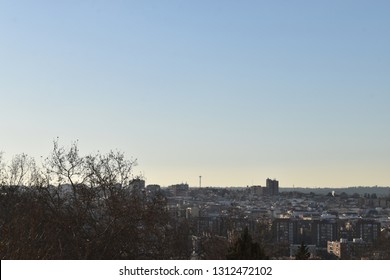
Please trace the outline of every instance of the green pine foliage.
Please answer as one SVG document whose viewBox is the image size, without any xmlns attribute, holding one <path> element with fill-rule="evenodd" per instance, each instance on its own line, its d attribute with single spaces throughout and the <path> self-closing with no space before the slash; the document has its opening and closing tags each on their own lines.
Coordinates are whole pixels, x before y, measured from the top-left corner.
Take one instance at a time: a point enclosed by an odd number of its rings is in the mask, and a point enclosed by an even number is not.
<svg viewBox="0 0 390 280">
<path fill-rule="evenodd" d="M 264 250 L 261 245 L 257 242 L 253 242 L 251 235 L 250 236 L 247 226 L 241 235 L 234 244 L 230 247 L 228 252 L 227 259 L 236 260 L 245 260 L 268 259 L 264 252 Z"/>
<path fill-rule="evenodd" d="M 306 260 L 310 258 L 310 254 L 308 250 L 308 247 L 304 244 L 303 240 L 295 256 L 295 259 L 298 260 Z"/>
</svg>

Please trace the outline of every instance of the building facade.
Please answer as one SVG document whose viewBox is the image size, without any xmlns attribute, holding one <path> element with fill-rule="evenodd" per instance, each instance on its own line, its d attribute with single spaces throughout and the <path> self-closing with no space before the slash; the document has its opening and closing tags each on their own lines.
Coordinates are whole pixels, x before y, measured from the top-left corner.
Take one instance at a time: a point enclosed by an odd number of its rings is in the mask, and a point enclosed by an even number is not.
<svg viewBox="0 0 390 280">
<path fill-rule="evenodd" d="M 274 195 L 278 195 L 279 193 L 279 183 L 278 181 L 274 179 L 274 180 L 267 178 L 266 182 L 266 186 L 268 194 L 272 196 Z"/>
</svg>

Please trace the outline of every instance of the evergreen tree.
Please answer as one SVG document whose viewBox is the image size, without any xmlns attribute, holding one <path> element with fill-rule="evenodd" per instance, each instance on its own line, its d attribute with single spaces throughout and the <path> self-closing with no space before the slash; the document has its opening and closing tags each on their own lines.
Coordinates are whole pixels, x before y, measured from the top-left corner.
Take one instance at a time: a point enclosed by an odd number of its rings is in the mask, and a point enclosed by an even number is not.
<svg viewBox="0 0 390 280">
<path fill-rule="evenodd" d="M 306 260 L 310 258 L 310 254 L 308 250 L 308 247 L 304 244 L 303 240 L 295 256 L 295 259 L 298 260 Z"/>
<path fill-rule="evenodd" d="M 228 252 L 227 259 L 240 260 L 246 260 L 265 259 L 269 259 L 267 258 L 262 247 L 258 242 L 253 242 L 252 238 L 247 227 L 246 227 L 241 235 L 234 244 L 230 247 Z"/>
</svg>

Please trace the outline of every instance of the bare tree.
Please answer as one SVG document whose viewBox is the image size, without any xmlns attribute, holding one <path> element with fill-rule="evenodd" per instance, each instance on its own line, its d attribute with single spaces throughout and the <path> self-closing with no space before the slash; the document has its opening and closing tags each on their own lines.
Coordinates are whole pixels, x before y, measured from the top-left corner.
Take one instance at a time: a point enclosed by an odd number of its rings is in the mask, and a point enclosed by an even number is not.
<svg viewBox="0 0 390 280">
<path fill-rule="evenodd" d="M 6 184 L 6 178 L 5 163 L 3 161 L 3 152 L 0 152 L 0 185 L 2 185 Z"/>
<path fill-rule="evenodd" d="M 98 153 L 93 155 L 89 155 L 85 157 L 84 164 L 85 170 L 87 177 L 87 181 L 90 186 L 105 186 L 105 187 L 118 185 L 122 186 L 126 186 L 132 178 L 132 172 L 133 168 L 136 164 L 136 160 L 130 160 L 126 159 L 124 153 L 111 151 L 106 155 Z"/>
<path fill-rule="evenodd" d="M 83 184 L 86 178 L 84 171 L 84 159 L 79 154 L 79 150 L 77 141 L 72 143 L 69 149 L 59 146 L 58 137 L 53 143 L 53 149 L 49 157 L 46 158 L 45 162 L 45 166 L 47 170 L 47 173 L 55 176 L 57 184 L 69 184 L 73 187 L 80 184 Z"/>
<path fill-rule="evenodd" d="M 111 151 L 106 154 L 97 153 L 82 157 L 75 141 L 70 148 L 61 147 L 56 139 L 51 154 L 45 159 L 43 171 L 38 168 L 33 159 L 24 154 L 15 156 L 9 166 L 5 166 L 0 157 L 0 176 L 7 179 L 1 187 L 0 196 L 0 259 L 171 259 L 178 255 L 175 249 L 175 227 L 168 211 L 166 198 L 160 193 L 149 197 L 145 192 L 132 190 L 129 186 L 133 176 L 133 168 L 136 164 L 135 160 L 127 160 L 123 153 Z M 71 188 L 62 187 L 63 184 L 69 184 Z M 20 186 L 31 186 L 26 188 Z"/>
<path fill-rule="evenodd" d="M 7 177 L 7 184 L 13 186 L 37 186 L 42 185 L 43 181 L 43 177 L 41 176 L 41 172 L 36 164 L 35 159 L 31 157 L 26 154 L 22 153 L 14 156 L 8 168 Z"/>
</svg>

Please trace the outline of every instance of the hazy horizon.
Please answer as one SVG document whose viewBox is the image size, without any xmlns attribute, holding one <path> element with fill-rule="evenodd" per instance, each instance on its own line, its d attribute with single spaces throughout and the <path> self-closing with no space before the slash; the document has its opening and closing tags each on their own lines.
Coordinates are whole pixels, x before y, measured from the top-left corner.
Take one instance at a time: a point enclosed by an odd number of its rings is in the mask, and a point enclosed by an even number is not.
<svg viewBox="0 0 390 280">
<path fill-rule="evenodd" d="M 390 1 L 344 1 L 139 1 L 4 1 L 0 3 L 0 94 L 1 100 L 0 121 L 0 150 L 8 160 L 15 154 L 26 153 L 37 159 L 50 153 L 53 139 L 57 137 L 65 148 L 78 138 L 81 154 L 116 149 L 139 161 L 134 174 L 143 174 L 148 184 L 168 185 L 183 182 L 197 187 L 200 175 L 204 186 L 231 186 L 264 185 L 266 178 L 276 178 L 282 186 L 311 187 L 390 186 L 390 131 L 388 127 L 390 120 L 390 36 Z"/>
</svg>

